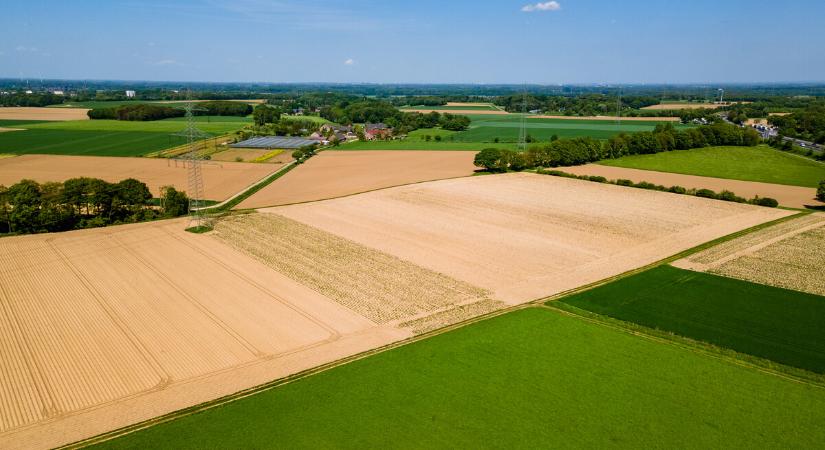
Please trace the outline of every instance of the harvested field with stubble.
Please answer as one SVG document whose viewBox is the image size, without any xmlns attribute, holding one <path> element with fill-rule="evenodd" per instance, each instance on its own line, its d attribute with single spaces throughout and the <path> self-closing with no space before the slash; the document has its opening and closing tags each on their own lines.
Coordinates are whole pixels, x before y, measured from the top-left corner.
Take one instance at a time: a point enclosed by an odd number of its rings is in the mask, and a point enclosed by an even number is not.
<svg viewBox="0 0 825 450">
<path fill-rule="evenodd" d="M 89 120 L 87 113 L 90 109 L 82 108 L 52 108 L 30 107 L 0 107 L 0 120 L 33 120 L 56 121 Z"/>
<path fill-rule="evenodd" d="M 134 178 L 147 184 L 154 196 L 159 196 L 161 186 L 170 185 L 183 190 L 188 190 L 188 172 L 184 161 L 163 159 L 115 157 L 74 156 L 52 155 L 22 155 L 17 157 L 0 159 L 0 185 L 8 186 L 24 179 L 32 179 L 41 183 L 59 181 L 77 177 L 96 177 L 111 182 L 117 182 L 127 178 Z M 226 162 L 204 163 L 202 167 L 205 197 L 211 200 L 221 201 L 228 198 L 280 168 L 283 164 L 261 164 Z"/>
<path fill-rule="evenodd" d="M 215 228 L 217 238 L 230 245 L 255 257 L 277 271 L 315 290 L 379 324 L 411 318 L 458 305 L 474 304 L 488 301 L 488 292 L 470 285 L 328 233 L 275 214 L 260 213 L 240 215 L 220 221 Z M 443 321 L 449 323 L 449 316 Z"/>
<path fill-rule="evenodd" d="M 229 394 L 410 336 L 412 331 L 376 324 L 308 287 L 298 283 L 212 237 L 183 232 L 186 222 L 177 220 L 53 234 L 0 238 L 0 448 L 36 448 L 55 447 Z"/>
<path fill-rule="evenodd" d="M 333 198 L 350 195 L 367 191 L 418 182 L 473 175 L 475 168 L 473 164 L 475 153 L 462 151 L 409 151 L 403 150 L 393 151 L 371 150 L 369 151 L 323 151 L 275 182 L 267 186 L 238 205 L 237 209 L 257 208 Z"/>
<path fill-rule="evenodd" d="M 676 267 L 712 273 L 768 285 L 825 296 L 825 277 L 822 272 L 825 265 L 825 252 L 822 247 L 825 242 L 825 214 L 815 213 L 791 220 L 739 238 L 675 262 Z"/>
<path fill-rule="evenodd" d="M 491 291 L 493 298 L 515 304 L 555 294 L 646 265 L 708 241 L 755 225 L 793 214 L 786 211 L 540 175 L 522 173 L 475 177 L 416 184 L 321 202 L 280 207 L 269 210 L 451 277 Z"/>
</svg>

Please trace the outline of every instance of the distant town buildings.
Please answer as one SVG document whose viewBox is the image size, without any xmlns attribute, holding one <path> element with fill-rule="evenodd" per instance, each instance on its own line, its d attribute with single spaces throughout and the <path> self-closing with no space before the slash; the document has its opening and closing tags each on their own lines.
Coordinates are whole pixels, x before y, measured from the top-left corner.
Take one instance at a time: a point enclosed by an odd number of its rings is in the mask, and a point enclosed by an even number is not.
<svg viewBox="0 0 825 450">
<path fill-rule="evenodd" d="M 126 97 L 129 98 L 133 98 L 136 96 L 136 92 L 133 90 L 126 90 L 125 93 Z"/>
</svg>

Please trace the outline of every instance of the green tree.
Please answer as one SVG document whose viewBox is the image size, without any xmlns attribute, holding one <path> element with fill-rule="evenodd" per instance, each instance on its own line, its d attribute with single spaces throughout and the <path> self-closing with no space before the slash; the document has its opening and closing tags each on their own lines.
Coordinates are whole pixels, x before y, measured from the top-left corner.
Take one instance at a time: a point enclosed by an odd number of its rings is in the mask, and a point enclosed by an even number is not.
<svg viewBox="0 0 825 450">
<path fill-rule="evenodd" d="M 292 155 L 291 155 L 296 162 L 300 163 L 302 159 L 303 159 L 305 155 L 303 151 L 299 149 L 294 151 L 293 150 Z"/>
<path fill-rule="evenodd" d="M 162 213 L 165 217 L 177 217 L 187 214 L 189 210 L 189 199 L 185 192 L 176 190 L 173 186 L 163 186 L 161 189 L 161 194 L 160 201 Z"/>
<path fill-rule="evenodd" d="M 493 148 L 485 148 L 475 155 L 474 161 L 474 165 L 485 169 L 489 171 L 500 171 L 504 164 L 506 170 L 506 161 L 503 165 L 501 149 Z"/>
<path fill-rule="evenodd" d="M 825 202 L 825 180 L 823 180 L 819 182 L 816 194 L 816 198 L 820 201 Z"/>
</svg>

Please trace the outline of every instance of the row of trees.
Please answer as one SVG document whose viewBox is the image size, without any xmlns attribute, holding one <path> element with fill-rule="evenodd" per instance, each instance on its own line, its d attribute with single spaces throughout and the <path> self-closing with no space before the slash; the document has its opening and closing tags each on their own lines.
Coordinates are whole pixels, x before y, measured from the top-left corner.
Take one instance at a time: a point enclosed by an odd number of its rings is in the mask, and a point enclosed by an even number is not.
<svg viewBox="0 0 825 450">
<path fill-rule="evenodd" d="M 104 226 L 111 224 L 130 223 L 183 215 L 188 212 L 189 200 L 185 193 L 170 186 L 162 187 L 162 196 L 156 202 L 146 184 L 131 178 L 113 184 L 97 178 L 81 177 L 59 182 L 38 183 L 32 180 L 23 180 L 9 187 L 0 186 L 0 233 L 13 233 L 20 234 L 61 231 Z"/>
<path fill-rule="evenodd" d="M 86 112 L 90 119 L 100 119 L 134 121 L 152 121 L 185 116 L 185 110 L 165 105 L 144 103 L 122 105 L 117 107 L 92 109 Z M 226 101 L 212 101 L 199 103 L 198 110 L 193 113 L 197 115 L 236 116 L 245 117 L 253 112 L 252 107 L 246 103 Z"/>
<path fill-rule="evenodd" d="M 17 92 L 3 95 L 0 95 L 0 106 L 7 107 L 44 107 L 49 105 L 60 104 L 64 102 L 64 97 L 47 92 L 29 94 Z"/>
<path fill-rule="evenodd" d="M 649 154 L 674 150 L 683 150 L 708 146 L 724 145 L 729 146 L 754 146 L 760 142 L 760 136 L 755 130 L 724 123 L 718 123 L 684 130 L 677 130 L 670 124 L 657 125 L 654 131 L 617 135 L 604 142 L 588 137 L 569 139 L 558 139 L 530 146 L 526 152 L 522 153 L 494 148 L 484 149 L 476 155 L 475 165 L 491 171 L 524 170 L 528 168 L 568 166 L 583 164 L 609 158 L 618 158 L 626 155 Z"/>
<path fill-rule="evenodd" d="M 775 115 L 769 117 L 769 122 L 778 127 L 783 135 L 816 142 L 816 143 L 825 144 L 825 103 L 821 102 L 820 103 L 812 104 L 802 110 L 783 116 Z"/>
<path fill-rule="evenodd" d="M 460 131 L 466 129 L 470 123 L 470 119 L 464 116 L 449 114 L 441 114 L 435 111 L 425 114 L 400 111 L 390 103 L 380 100 L 369 99 L 356 101 L 342 101 L 332 106 L 326 106 L 321 109 L 320 116 L 335 123 L 347 124 L 360 123 L 384 123 L 393 128 L 396 134 L 404 134 L 420 128 L 430 128 L 438 126 L 449 130 Z"/>
</svg>

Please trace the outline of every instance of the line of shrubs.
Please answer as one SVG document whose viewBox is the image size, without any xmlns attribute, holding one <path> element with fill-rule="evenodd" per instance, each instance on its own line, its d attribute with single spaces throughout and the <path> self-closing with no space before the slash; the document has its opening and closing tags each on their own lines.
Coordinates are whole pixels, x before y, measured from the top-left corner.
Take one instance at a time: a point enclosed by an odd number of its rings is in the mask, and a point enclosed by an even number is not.
<svg viewBox="0 0 825 450">
<path fill-rule="evenodd" d="M 99 119 L 134 121 L 152 121 L 178 117 L 182 117 L 186 114 L 182 109 L 164 105 L 144 103 L 129 105 L 123 105 L 116 107 L 92 109 L 86 113 L 90 119 Z M 212 101 L 199 103 L 198 110 L 193 113 L 197 115 L 236 116 L 244 117 L 252 113 L 253 109 L 249 104 L 229 101 Z"/>
<path fill-rule="evenodd" d="M 631 187 L 680 194 L 740 203 L 746 203 L 768 207 L 778 207 L 778 201 L 769 197 L 761 197 L 757 196 L 751 199 L 747 199 L 738 196 L 734 193 L 727 190 L 717 193 L 709 189 L 688 189 L 677 185 L 668 187 L 643 181 L 635 183 L 631 180 L 625 179 L 609 180 L 602 176 L 577 175 L 558 170 L 549 170 L 537 169 L 536 173 L 541 174 L 589 181 L 601 183 L 613 184 L 621 186 Z"/>
<path fill-rule="evenodd" d="M 521 170 L 539 167 L 553 167 L 579 165 L 604 159 L 617 158 L 628 155 L 650 154 L 674 150 L 684 150 L 709 146 L 755 146 L 760 142 L 761 138 L 757 131 L 750 128 L 743 128 L 727 123 L 722 122 L 683 130 L 676 130 L 671 123 L 657 125 L 653 131 L 628 134 L 622 133 L 603 142 L 589 137 L 569 139 L 557 139 L 530 146 L 526 152 L 520 153 L 508 150 L 492 148 L 481 150 L 475 161 L 476 166 L 492 171 Z"/>
<path fill-rule="evenodd" d="M 188 214 L 189 200 L 186 194 L 170 186 L 161 187 L 162 194 L 160 198 L 154 198 L 145 183 L 129 178 L 113 184 L 98 178 L 81 177 L 69 179 L 64 182 L 53 182 L 41 183 L 26 179 L 7 187 L 0 185 L 0 233 L 25 234 L 99 227 L 114 224 L 139 222 Z"/>
</svg>

